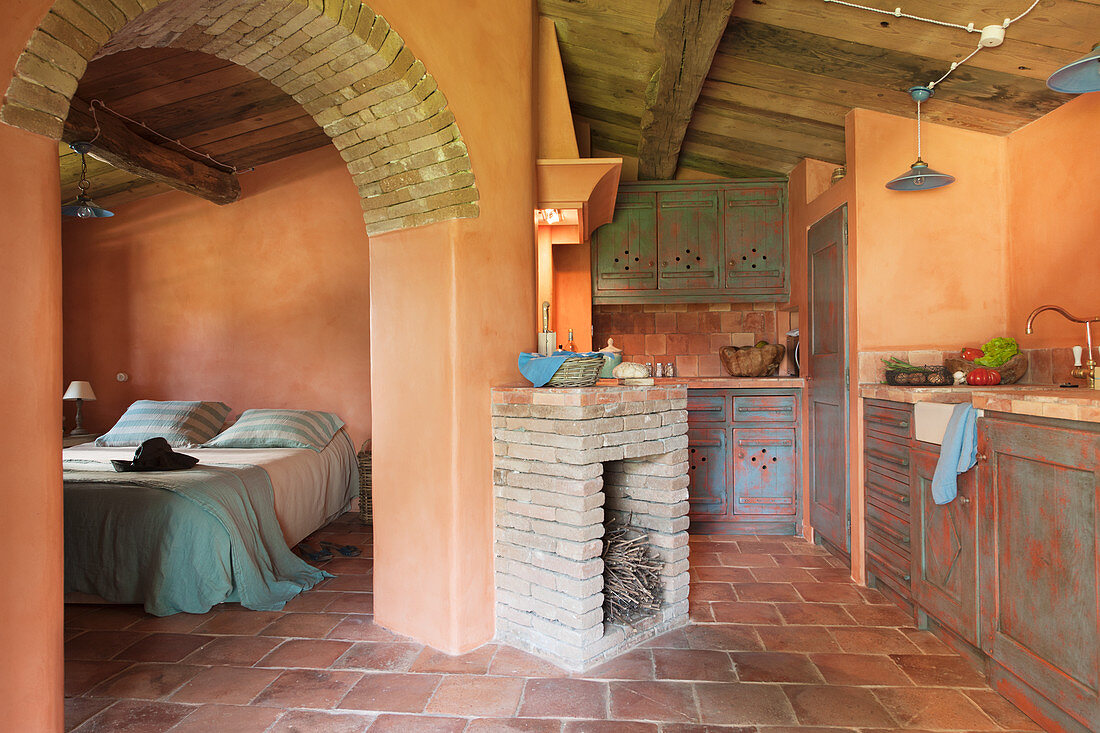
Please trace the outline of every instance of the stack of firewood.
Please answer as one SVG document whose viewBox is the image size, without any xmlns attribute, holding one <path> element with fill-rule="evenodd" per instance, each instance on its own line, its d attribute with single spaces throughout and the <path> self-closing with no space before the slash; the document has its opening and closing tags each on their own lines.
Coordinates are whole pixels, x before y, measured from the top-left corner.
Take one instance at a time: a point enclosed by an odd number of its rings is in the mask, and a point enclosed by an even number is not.
<svg viewBox="0 0 1100 733">
<path fill-rule="evenodd" d="M 660 561 L 651 554 L 646 535 L 612 518 L 607 524 L 603 541 L 604 581 L 604 620 L 628 625 L 642 616 L 654 613 L 660 609 Z"/>
</svg>

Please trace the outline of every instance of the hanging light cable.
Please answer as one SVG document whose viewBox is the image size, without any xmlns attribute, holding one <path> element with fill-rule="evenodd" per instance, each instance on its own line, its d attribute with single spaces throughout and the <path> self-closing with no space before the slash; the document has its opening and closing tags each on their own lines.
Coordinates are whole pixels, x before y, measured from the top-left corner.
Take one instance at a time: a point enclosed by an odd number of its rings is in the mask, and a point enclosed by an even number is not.
<svg viewBox="0 0 1100 733">
<path fill-rule="evenodd" d="M 73 203 L 61 207 L 61 215 L 83 219 L 94 218 L 104 218 L 114 216 L 112 212 L 97 205 L 88 195 L 90 184 L 87 175 L 87 165 L 86 156 L 90 147 L 91 143 L 78 141 L 70 144 L 70 148 L 81 155 L 81 172 L 78 184 L 79 194 Z"/>
</svg>

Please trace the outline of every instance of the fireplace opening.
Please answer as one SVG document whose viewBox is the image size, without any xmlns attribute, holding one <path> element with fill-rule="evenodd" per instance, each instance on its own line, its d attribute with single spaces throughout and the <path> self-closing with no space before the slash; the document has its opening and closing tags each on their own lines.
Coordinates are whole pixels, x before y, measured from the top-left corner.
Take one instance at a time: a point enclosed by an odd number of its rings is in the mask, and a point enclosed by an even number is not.
<svg viewBox="0 0 1100 733">
<path fill-rule="evenodd" d="M 661 561 L 651 550 L 647 535 L 635 527 L 612 516 L 605 524 L 602 559 L 604 564 L 604 623 L 620 624 L 632 627 L 645 618 L 655 615 L 660 611 L 662 591 L 661 576 Z"/>
</svg>

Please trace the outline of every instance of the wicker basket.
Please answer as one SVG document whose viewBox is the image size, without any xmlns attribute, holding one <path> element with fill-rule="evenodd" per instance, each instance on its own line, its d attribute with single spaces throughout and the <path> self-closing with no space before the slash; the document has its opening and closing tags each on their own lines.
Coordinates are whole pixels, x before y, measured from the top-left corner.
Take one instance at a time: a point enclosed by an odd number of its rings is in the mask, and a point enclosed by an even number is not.
<svg viewBox="0 0 1100 733">
<path fill-rule="evenodd" d="M 953 386 L 953 375 L 945 367 L 928 367 L 918 371 L 906 372 L 888 369 L 885 373 L 885 379 L 887 384 L 899 386 Z"/>
<path fill-rule="evenodd" d="M 371 486 L 372 478 L 371 455 L 371 440 L 367 439 L 363 444 L 357 455 L 358 459 L 359 479 L 359 519 L 365 524 L 372 524 L 372 509 Z"/>
<path fill-rule="evenodd" d="M 550 387 L 582 387 L 593 386 L 599 377 L 600 371 L 604 363 L 604 356 L 588 357 L 576 356 L 567 358 L 561 365 L 545 386 Z"/>
</svg>

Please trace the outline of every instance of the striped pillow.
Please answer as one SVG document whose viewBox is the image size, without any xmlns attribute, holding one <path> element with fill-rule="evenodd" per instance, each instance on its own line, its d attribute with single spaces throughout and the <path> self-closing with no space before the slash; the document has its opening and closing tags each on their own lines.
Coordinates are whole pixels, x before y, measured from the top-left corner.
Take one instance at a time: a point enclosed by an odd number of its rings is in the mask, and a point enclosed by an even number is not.
<svg viewBox="0 0 1100 733">
<path fill-rule="evenodd" d="M 243 412 L 236 423 L 219 435 L 205 443 L 204 447 L 231 448 L 306 448 L 318 451 L 322 450 L 345 423 L 333 413 L 313 411 L 281 409 L 251 409 Z"/>
<path fill-rule="evenodd" d="M 217 434 L 221 429 L 230 411 L 228 406 L 220 402 L 188 401 L 164 401 L 138 400 L 131 405 L 111 430 L 95 441 L 96 446 L 136 446 L 153 437 L 164 437 L 172 447 L 198 447 Z"/>
</svg>

